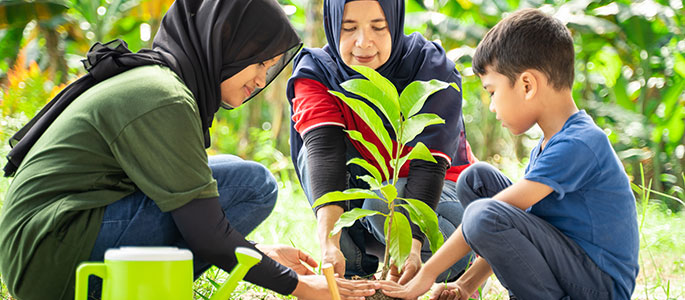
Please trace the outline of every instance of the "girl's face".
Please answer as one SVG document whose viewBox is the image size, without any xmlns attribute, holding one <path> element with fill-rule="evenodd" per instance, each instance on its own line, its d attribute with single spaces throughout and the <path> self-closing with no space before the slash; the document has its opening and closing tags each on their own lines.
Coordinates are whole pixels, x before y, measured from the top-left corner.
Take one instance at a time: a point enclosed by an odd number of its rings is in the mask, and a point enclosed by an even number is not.
<svg viewBox="0 0 685 300">
<path fill-rule="evenodd" d="M 384 13 L 378 1 L 374 0 L 362 0 L 345 3 L 340 38 L 340 46 L 339 51 L 341 55 L 343 62 L 349 66 L 354 65 L 361 65 L 376 69 L 383 65 L 390 57 L 392 46 L 391 36 Z"/>
<path fill-rule="evenodd" d="M 222 102 L 234 108 L 240 106 L 252 93 L 257 88 L 263 88 L 266 84 L 266 76 L 267 70 L 278 62 L 284 54 L 278 56 L 264 62 L 250 65 L 224 81 L 220 85 Z"/>
</svg>

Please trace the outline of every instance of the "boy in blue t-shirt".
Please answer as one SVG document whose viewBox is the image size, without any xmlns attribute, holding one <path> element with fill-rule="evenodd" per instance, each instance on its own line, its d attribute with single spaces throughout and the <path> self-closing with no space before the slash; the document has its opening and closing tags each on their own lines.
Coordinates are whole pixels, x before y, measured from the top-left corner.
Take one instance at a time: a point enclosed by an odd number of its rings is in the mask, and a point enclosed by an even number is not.
<svg viewBox="0 0 685 300">
<path fill-rule="evenodd" d="M 459 198 L 466 208 L 461 226 L 423 267 L 414 279 L 404 286 L 388 282 L 383 283 L 384 293 L 390 296 L 412 298 L 425 293 L 440 273 L 472 249 L 480 256 L 456 282 L 438 286 L 430 299 L 467 299 L 494 272 L 513 299 L 630 299 L 638 271 L 639 242 L 634 198 L 626 174 L 606 135 L 583 110 L 579 111 L 572 97 L 572 87 L 574 75 L 574 47 L 570 32 L 561 22 L 534 9 L 526 9 L 514 13 L 501 21 L 488 32 L 478 46 L 473 58 L 473 68 L 491 97 L 490 108 L 510 131 L 518 136 L 537 123 L 545 135 L 532 151 L 523 181 L 513 183 L 495 168 L 485 163 L 478 163 L 465 170 L 458 180 Z"/>
</svg>

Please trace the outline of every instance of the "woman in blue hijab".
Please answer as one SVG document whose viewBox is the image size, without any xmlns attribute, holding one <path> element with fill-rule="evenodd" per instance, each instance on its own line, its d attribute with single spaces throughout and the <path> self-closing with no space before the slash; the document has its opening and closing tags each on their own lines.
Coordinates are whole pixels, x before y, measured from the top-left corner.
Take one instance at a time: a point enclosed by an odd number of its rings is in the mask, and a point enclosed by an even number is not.
<svg viewBox="0 0 685 300">
<path fill-rule="evenodd" d="M 356 178 L 366 173 L 355 165 L 345 166 L 350 157 L 361 157 L 371 162 L 375 161 L 365 147 L 347 137 L 343 130 L 359 130 L 367 141 L 380 145 L 370 129 L 354 112 L 339 99 L 327 92 L 334 90 L 359 99 L 340 86 L 346 80 L 363 77 L 352 69 L 350 65 L 362 65 L 373 68 L 393 83 L 400 93 L 412 81 L 436 79 L 461 85 L 461 77 L 440 45 L 428 41 L 418 33 L 407 35 L 403 32 L 405 7 L 403 0 L 324 0 L 324 26 L 328 44 L 322 48 L 306 48 L 296 57 L 293 74 L 288 83 L 287 95 L 291 105 L 291 154 L 304 190 L 310 203 L 328 192 L 354 187 L 368 188 L 367 184 Z M 431 95 L 421 112 L 439 114 L 446 124 L 429 126 L 408 145 L 413 146 L 418 142 L 423 142 L 433 154 L 439 164 L 416 160 L 406 163 L 400 170 L 400 179 L 397 185 L 400 196 L 422 200 L 434 209 L 438 217 L 441 231 L 448 238 L 461 222 L 463 208 L 456 196 L 456 181 L 460 172 L 474 160 L 466 140 L 462 115 L 462 97 L 460 91 L 450 88 Z M 367 198 L 316 207 L 318 237 L 321 245 L 323 262 L 332 263 L 338 274 L 368 276 L 376 272 L 384 238 L 382 217 L 373 216 L 362 219 L 335 236 L 327 236 L 335 222 L 343 212 L 356 207 L 379 210 L 384 203 Z M 421 261 L 430 258 L 429 245 L 416 225 L 412 224 L 412 251 L 401 273 L 392 269 L 389 279 L 403 283 L 411 279 L 421 266 Z M 456 278 L 464 269 L 469 259 L 468 255 L 439 277 L 438 281 Z M 389 130 L 391 124 L 377 111 Z M 389 153 L 381 153 L 388 159 Z"/>
</svg>

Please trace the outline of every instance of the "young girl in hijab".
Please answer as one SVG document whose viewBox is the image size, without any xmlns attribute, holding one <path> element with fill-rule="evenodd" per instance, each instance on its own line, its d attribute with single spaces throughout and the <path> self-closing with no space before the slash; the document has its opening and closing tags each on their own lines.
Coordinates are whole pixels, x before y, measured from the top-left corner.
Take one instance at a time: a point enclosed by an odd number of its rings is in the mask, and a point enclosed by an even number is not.
<svg viewBox="0 0 685 300">
<path fill-rule="evenodd" d="M 349 66 L 356 65 L 371 67 L 390 80 L 400 92 L 412 81 L 436 79 L 461 85 L 461 77 L 441 47 L 416 33 L 408 36 L 403 33 L 404 13 L 404 1 L 390 0 L 324 0 L 324 25 L 328 44 L 322 48 L 305 48 L 295 60 L 293 75 L 289 80 L 287 94 L 292 107 L 291 154 L 303 187 L 310 203 L 326 193 L 353 187 L 369 188 L 366 183 L 356 178 L 365 172 L 355 165 L 346 166 L 346 161 L 355 156 L 374 162 L 373 156 L 362 145 L 346 136 L 343 130 L 356 130 L 361 132 L 365 139 L 383 149 L 380 142 L 366 124 L 342 101 L 327 91 L 334 90 L 359 99 L 356 95 L 347 92 L 340 86 L 344 81 L 363 77 Z M 462 98 L 460 92 L 450 87 L 430 96 L 421 112 L 439 114 L 446 124 L 429 126 L 408 145 L 424 142 L 439 163 L 413 160 L 402 166 L 397 186 L 400 196 L 422 200 L 437 212 L 441 233 L 448 238 L 461 222 L 463 209 L 456 196 L 456 179 L 459 174 L 473 159 L 466 139 L 462 117 Z M 376 272 L 379 254 L 371 255 L 384 240 L 383 219 L 378 216 L 366 217 L 332 237 L 328 235 L 334 224 L 343 212 L 356 207 L 375 210 L 387 210 L 385 203 L 370 198 L 316 207 L 319 240 L 321 245 L 323 261 L 332 263 L 339 274 L 367 276 Z M 416 225 L 412 224 L 413 243 L 411 253 L 400 275 L 394 268 L 390 274 L 390 279 L 403 283 L 409 280 L 431 254 L 428 244 Z M 464 270 L 469 259 L 468 255 L 439 277 L 438 281 L 454 278 Z M 391 126 L 382 113 L 376 110 L 389 130 Z M 380 150 L 388 162 L 389 154 Z"/>
<path fill-rule="evenodd" d="M 267 256 L 247 273 L 246 280 L 282 294 L 292 294 L 304 299 L 323 299 L 329 294 L 324 276 L 316 276 L 303 265 L 317 266 L 311 257 L 292 247 L 255 245 L 243 238 L 269 215 L 276 201 L 277 185 L 272 175 L 261 165 L 228 155 L 208 157 L 204 149 L 210 145 L 208 129 L 219 106 L 230 108 L 239 106 L 265 88 L 299 50 L 302 44 L 275 0 L 221 1 L 178 0 L 170 7 L 154 40 L 153 49 L 130 53 L 123 43 L 98 44 L 92 48 L 84 62 L 89 73 L 65 89 L 13 138 L 5 175 L 14 175 L 0 216 L 0 271 L 11 295 L 18 299 L 74 299 L 74 271 L 82 261 L 102 261 L 106 249 L 123 246 L 179 246 L 193 250 L 195 277 L 213 264 L 230 271 L 237 262 L 233 252 L 238 245 L 260 250 Z M 371 283 L 350 283 L 340 280 L 340 290 L 345 299 L 358 299 L 373 292 Z M 91 284 L 91 292 L 100 288 Z"/>
</svg>

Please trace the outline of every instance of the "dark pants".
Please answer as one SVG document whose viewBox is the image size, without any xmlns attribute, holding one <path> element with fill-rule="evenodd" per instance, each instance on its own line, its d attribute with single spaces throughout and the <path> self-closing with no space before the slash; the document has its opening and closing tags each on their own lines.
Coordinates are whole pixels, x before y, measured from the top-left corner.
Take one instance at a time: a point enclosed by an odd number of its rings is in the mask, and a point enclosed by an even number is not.
<svg viewBox="0 0 685 300">
<path fill-rule="evenodd" d="M 474 251 L 486 260 L 501 283 L 518 299 L 611 299 L 614 288 L 613 279 L 597 267 L 580 246 L 549 223 L 532 214 L 506 203 L 490 198 L 513 183 L 495 168 L 486 163 L 478 163 L 469 167 L 461 174 L 457 183 L 458 197 L 466 209 L 463 217 L 462 228 L 465 240 Z"/>
<path fill-rule="evenodd" d="M 219 201 L 232 227 L 245 236 L 247 235 L 269 216 L 276 202 L 278 191 L 277 183 L 270 171 L 260 164 L 231 155 L 209 156 L 209 165 L 216 180 L 219 194 Z M 121 246 L 175 246 L 181 248 L 189 248 L 177 228 L 170 213 L 161 212 L 155 202 L 139 190 L 106 207 L 100 231 L 88 261 L 103 261 L 105 252 L 108 248 L 117 248 Z M 91 275 L 89 286 L 91 299 L 100 299 L 101 280 Z M 195 279 L 212 265 L 195 256 L 193 260 Z"/>
</svg>

